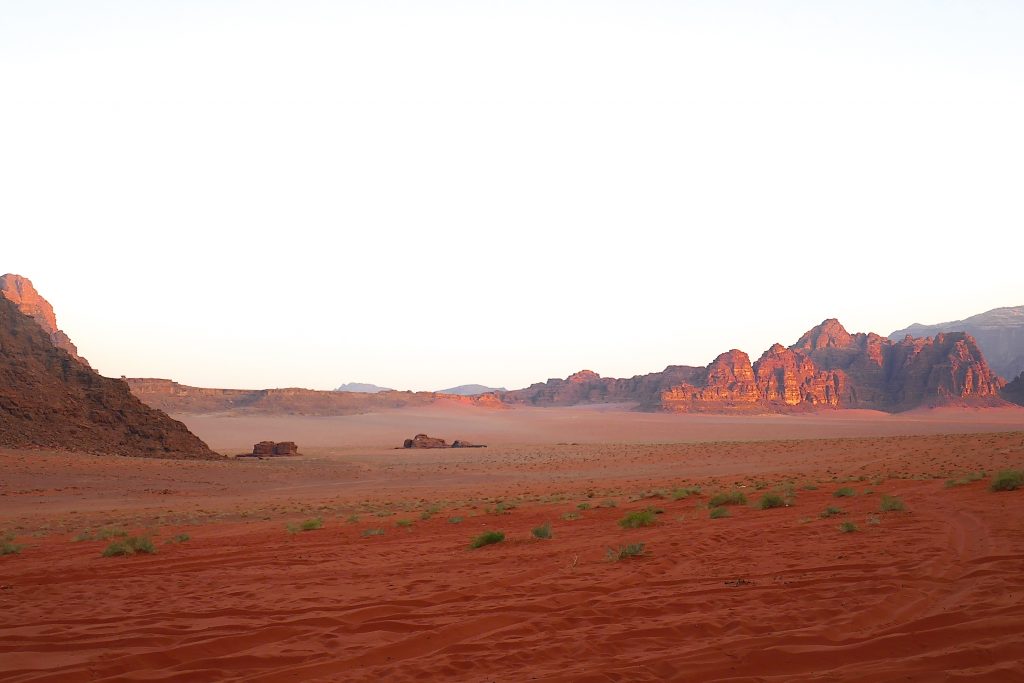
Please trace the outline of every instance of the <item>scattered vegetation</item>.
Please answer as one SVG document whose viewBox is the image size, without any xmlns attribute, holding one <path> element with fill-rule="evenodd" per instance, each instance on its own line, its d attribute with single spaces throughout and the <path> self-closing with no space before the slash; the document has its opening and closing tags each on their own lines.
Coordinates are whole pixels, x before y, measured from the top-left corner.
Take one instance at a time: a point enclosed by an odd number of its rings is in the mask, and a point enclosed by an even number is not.
<svg viewBox="0 0 1024 683">
<path fill-rule="evenodd" d="M 843 533 L 849 533 L 858 531 L 858 528 L 854 522 L 850 521 L 843 521 L 839 526 L 839 530 Z"/>
<path fill-rule="evenodd" d="M 673 500 L 679 500 L 687 498 L 694 495 L 699 495 L 701 491 L 701 487 L 681 487 L 673 490 L 671 496 Z"/>
<path fill-rule="evenodd" d="M 855 490 L 850 487 L 841 487 L 834 492 L 833 496 L 837 498 L 846 497 L 852 497 L 856 495 Z"/>
<path fill-rule="evenodd" d="M 731 513 L 728 508 L 720 506 L 721 507 L 711 507 L 709 515 L 711 519 L 717 519 L 722 518 L 729 517 Z"/>
<path fill-rule="evenodd" d="M 508 503 L 503 502 L 499 502 L 492 508 L 486 508 L 486 512 L 489 514 L 508 514 L 511 510 L 515 508 L 515 505 Z"/>
<path fill-rule="evenodd" d="M 573 521 L 581 518 L 580 513 L 571 511 L 564 513 L 561 517 L 562 519 L 568 521 Z"/>
<path fill-rule="evenodd" d="M 488 545 L 502 542 L 505 538 L 505 534 L 500 531 L 488 531 L 479 535 L 472 540 L 470 546 L 471 549 L 476 549 Z"/>
<path fill-rule="evenodd" d="M 777 493 L 767 493 L 763 495 L 758 504 L 759 508 L 763 510 L 773 508 L 784 507 L 786 503 L 783 497 Z"/>
<path fill-rule="evenodd" d="M 619 526 L 623 528 L 635 528 L 651 526 L 655 525 L 655 519 L 656 511 L 650 508 L 640 511 L 635 511 L 628 514 L 618 522 Z"/>
<path fill-rule="evenodd" d="M 607 499 L 600 503 L 598 507 L 607 508 L 613 508 L 617 507 L 617 502 L 613 499 Z"/>
<path fill-rule="evenodd" d="M 819 515 L 823 518 L 829 518 L 843 514 L 843 510 L 839 508 L 831 506 L 829 506 Z"/>
<path fill-rule="evenodd" d="M 588 503 L 584 502 L 577 505 L 577 509 L 583 511 L 590 509 L 591 505 Z"/>
<path fill-rule="evenodd" d="M 385 531 L 381 528 L 373 528 L 369 529 L 365 529 L 360 534 L 364 537 L 384 535 Z"/>
<path fill-rule="evenodd" d="M 167 543 L 181 543 L 186 542 L 190 540 L 190 535 L 183 533 L 175 536 L 168 540 Z"/>
<path fill-rule="evenodd" d="M 542 525 L 537 527 L 532 530 L 533 537 L 539 539 L 547 540 L 552 538 L 552 530 L 550 522 L 547 522 Z"/>
<path fill-rule="evenodd" d="M 887 495 L 883 495 L 881 502 L 881 509 L 884 512 L 899 511 L 905 510 L 905 504 L 899 497 Z"/>
<path fill-rule="evenodd" d="M 108 546 L 102 553 L 102 557 L 123 556 L 127 556 L 137 554 L 154 554 L 156 550 L 151 540 L 147 537 L 128 537 L 123 540 L 111 542 Z"/>
<path fill-rule="evenodd" d="M 746 495 L 739 491 L 733 491 L 731 492 L 721 492 L 714 495 L 708 502 L 709 507 L 717 507 L 725 505 L 743 505 L 747 503 Z"/>
<path fill-rule="evenodd" d="M 880 525 L 881 519 L 877 514 L 871 514 L 873 515 L 868 515 L 867 520 L 868 525 Z"/>
<path fill-rule="evenodd" d="M 623 559 L 642 556 L 645 551 L 645 543 L 634 543 L 622 546 L 617 549 L 609 547 L 606 554 L 607 561 L 617 562 Z"/>
<path fill-rule="evenodd" d="M 1014 470 L 1004 470 L 997 473 L 993 479 L 990 488 L 993 491 L 1011 491 L 1016 490 L 1024 486 L 1024 471 Z"/>
<path fill-rule="evenodd" d="M 818 486 L 816 484 L 812 483 L 806 483 L 801 487 L 803 490 L 812 491 L 818 490 Z"/>
<path fill-rule="evenodd" d="M 406 528 L 413 526 L 413 521 L 408 519 L 401 519 L 396 521 L 396 526 Z"/>
<path fill-rule="evenodd" d="M 20 553 L 23 546 L 14 543 L 14 534 L 7 533 L 0 537 L 0 556 L 16 554 Z"/>
<path fill-rule="evenodd" d="M 285 526 L 288 533 L 293 534 L 302 531 L 310 531 L 320 529 L 323 527 L 323 520 L 319 517 L 306 519 L 300 523 L 289 523 Z"/>
<path fill-rule="evenodd" d="M 462 522 L 463 521 L 463 517 L 459 516 L 453 516 L 448 518 L 448 523 L 453 524 L 458 524 Z"/>
<path fill-rule="evenodd" d="M 346 520 L 346 522 L 350 524 L 357 523 L 359 522 L 359 516 L 356 514 L 351 514 Z"/>
<path fill-rule="evenodd" d="M 965 475 L 957 479 L 948 479 L 945 483 L 945 488 L 952 488 L 969 484 L 982 479 L 987 475 L 983 470 L 982 471 L 972 472 Z"/>
</svg>

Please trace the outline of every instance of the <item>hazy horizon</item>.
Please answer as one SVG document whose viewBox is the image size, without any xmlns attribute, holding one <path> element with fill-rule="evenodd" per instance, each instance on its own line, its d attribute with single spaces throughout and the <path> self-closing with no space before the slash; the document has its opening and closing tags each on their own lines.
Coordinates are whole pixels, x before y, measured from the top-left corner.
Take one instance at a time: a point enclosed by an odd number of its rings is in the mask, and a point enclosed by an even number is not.
<svg viewBox="0 0 1024 683">
<path fill-rule="evenodd" d="M 224 2 L 81 3 L 41 1 L 0 6 L 0 84 L 7 97 L 0 114 L 0 218 L 7 246 L 0 270 L 27 276 L 55 308 L 59 324 L 102 375 L 169 378 L 184 384 L 230 388 L 301 387 L 330 389 L 349 381 L 425 391 L 471 383 L 516 388 L 588 368 L 604 376 L 627 377 L 678 365 L 706 365 L 719 353 L 738 347 L 755 358 L 775 341 L 787 345 L 825 318 L 837 317 L 851 332 L 889 333 L 916 323 L 940 323 L 1023 302 L 1024 272 L 1014 266 L 1024 228 L 1024 128 L 1024 6 L 1014 3 L 617 2 L 430 3 L 378 2 L 263 4 Z"/>
</svg>

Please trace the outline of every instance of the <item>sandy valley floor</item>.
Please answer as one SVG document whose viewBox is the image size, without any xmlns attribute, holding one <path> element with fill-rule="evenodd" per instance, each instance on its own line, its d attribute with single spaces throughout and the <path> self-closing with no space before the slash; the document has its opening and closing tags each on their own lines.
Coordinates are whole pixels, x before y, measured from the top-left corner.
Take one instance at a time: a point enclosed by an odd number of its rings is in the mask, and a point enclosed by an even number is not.
<svg viewBox="0 0 1024 683">
<path fill-rule="evenodd" d="M 1024 411 L 925 411 L 897 416 L 855 412 L 796 417 L 669 416 L 581 408 L 493 411 L 464 407 L 410 410 L 342 418 L 183 417 L 195 432 L 225 454 L 241 452 L 260 439 L 295 439 L 302 457 L 213 463 L 145 460 L 40 452 L 0 451 L 0 528 L 21 551 L 0 557 L 0 681 L 424 681 L 875 681 L 1024 681 L 1024 491 L 991 493 L 988 479 L 996 469 L 1024 467 Z M 414 452 L 391 448 L 416 432 L 488 443 L 489 448 Z M 152 538 L 158 552 L 127 557 L 101 557 L 117 530 Z M 749 499 L 720 520 L 709 517 L 710 494 L 739 490 Z M 618 523 L 628 512 L 655 508 L 655 526 L 624 530 Z M 503 530 L 506 541 L 470 551 L 470 539 L 486 530 Z M 608 550 L 643 542 L 643 556 L 609 562 Z M 774 489 L 789 499 L 788 507 L 760 510 L 756 501 Z M 899 496 L 906 510 L 882 512 L 882 495 Z M 551 540 L 534 539 L 532 528 L 551 522 Z M 289 532 L 312 518 L 323 522 L 317 530 Z M 858 530 L 842 534 L 840 523 L 852 522 Z"/>
</svg>

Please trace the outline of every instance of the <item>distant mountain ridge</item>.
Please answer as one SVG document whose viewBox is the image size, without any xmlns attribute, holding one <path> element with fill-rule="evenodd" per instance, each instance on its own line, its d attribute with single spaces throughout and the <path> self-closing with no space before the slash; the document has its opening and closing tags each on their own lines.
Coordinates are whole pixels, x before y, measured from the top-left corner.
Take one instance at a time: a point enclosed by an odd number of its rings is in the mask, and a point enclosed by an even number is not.
<svg viewBox="0 0 1024 683">
<path fill-rule="evenodd" d="M 1024 371 L 1024 306 L 996 308 L 961 320 L 928 325 L 916 323 L 906 328 L 892 332 L 888 337 L 896 342 L 908 335 L 915 336 L 933 336 L 940 333 L 963 332 L 969 333 L 977 342 L 994 372 L 1007 380 L 1011 380 Z"/>
<path fill-rule="evenodd" d="M 897 343 L 873 333 L 849 334 L 837 319 L 827 319 L 807 332 L 790 348 L 775 344 L 753 363 L 745 352 L 736 349 L 720 354 L 708 367 L 670 366 L 663 371 L 626 379 L 603 378 L 587 369 L 564 379 L 552 379 L 523 389 L 496 393 L 503 403 L 543 406 L 611 402 L 635 402 L 643 409 L 676 412 L 790 412 L 824 408 L 866 408 L 894 412 L 925 406 L 952 405 L 1007 405 L 998 395 L 1005 382 L 991 371 L 974 339 L 966 333 L 940 334 L 932 338 L 905 338 Z"/>
<path fill-rule="evenodd" d="M 434 393 L 467 396 L 474 396 L 487 393 L 505 391 L 507 390 L 503 387 L 499 388 L 489 387 L 478 384 L 468 384 L 440 390 Z"/>
<path fill-rule="evenodd" d="M 340 385 L 334 391 L 342 392 L 365 393 L 376 393 L 394 391 L 394 389 L 383 387 L 374 384 L 353 382 Z"/>
</svg>

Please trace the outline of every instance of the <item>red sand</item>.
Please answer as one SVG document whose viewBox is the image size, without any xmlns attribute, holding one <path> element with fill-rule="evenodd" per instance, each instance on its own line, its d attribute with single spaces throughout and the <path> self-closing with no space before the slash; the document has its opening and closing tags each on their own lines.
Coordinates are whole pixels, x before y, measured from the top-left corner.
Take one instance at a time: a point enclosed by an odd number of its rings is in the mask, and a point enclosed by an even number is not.
<svg viewBox="0 0 1024 683">
<path fill-rule="evenodd" d="M 787 418 L 720 418 L 648 415 L 568 409 L 556 412 L 510 411 L 439 415 L 399 413 L 351 418 L 272 418 L 246 426 L 246 418 L 190 419 L 189 425 L 223 451 L 266 438 L 295 439 L 307 454 L 298 458 L 211 463 L 144 460 L 1 450 L 0 531 L 13 532 L 21 554 L 0 557 L 0 680 L 323 681 L 664 681 L 1024 681 L 1024 491 L 992 493 L 985 479 L 946 489 L 946 477 L 1024 465 L 1024 437 L 1018 413 L 931 413 L 894 420 L 875 415 Z M 792 507 L 767 510 L 738 505 L 725 520 L 708 518 L 708 493 L 741 487 L 751 501 L 789 480 L 796 495 Z M 82 531 L 117 526 L 153 536 L 158 554 L 102 558 L 108 540 L 73 541 Z M 403 438 L 419 431 L 491 443 L 488 449 L 412 452 L 387 448 L 396 429 Z M 616 522 L 628 512 L 650 506 L 664 510 L 654 527 L 624 531 Z M 487 528 L 505 531 L 506 542 L 469 551 L 469 539 Z M 609 563 L 606 548 L 644 542 L 645 556 Z M 704 494 L 681 500 L 651 492 L 696 483 Z M 317 516 L 325 522 L 320 530 L 288 534 L 284 525 Z M 882 494 L 900 495 L 906 511 L 880 512 Z M 530 529 L 550 520 L 554 539 L 533 540 Z M 854 497 L 833 498 L 840 485 L 854 488 Z M 837 526 L 848 519 L 860 530 L 842 534 Z M 826 505 L 843 509 L 837 517 L 821 518 Z M 1002 425 L 1003 433 L 941 434 L 945 431 L 992 431 Z M 168 542 L 183 532 L 190 541 Z"/>
</svg>

